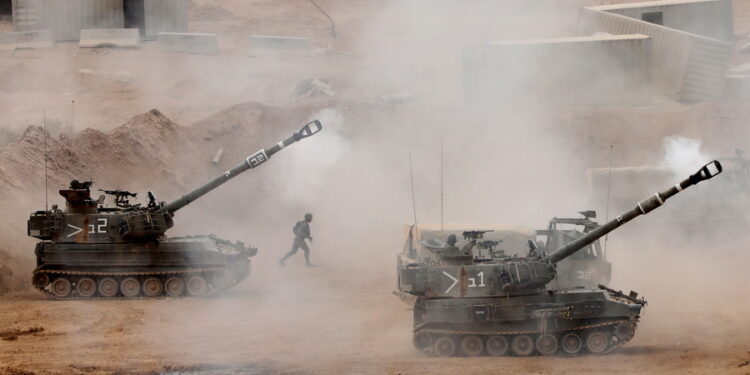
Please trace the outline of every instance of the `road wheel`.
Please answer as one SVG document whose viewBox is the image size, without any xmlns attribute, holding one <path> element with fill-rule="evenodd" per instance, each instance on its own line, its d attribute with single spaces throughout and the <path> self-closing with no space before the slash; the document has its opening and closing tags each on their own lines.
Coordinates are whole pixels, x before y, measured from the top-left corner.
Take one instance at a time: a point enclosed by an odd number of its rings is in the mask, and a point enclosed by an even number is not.
<svg viewBox="0 0 750 375">
<path fill-rule="evenodd" d="M 487 351 L 490 355 L 495 356 L 503 356 L 507 355 L 509 348 L 508 340 L 503 336 L 493 336 L 488 339 L 486 345 Z"/>
<path fill-rule="evenodd" d="M 141 286 L 140 282 L 136 278 L 132 277 L 128 277 L 123 279 L 120 283 L 120 291 L 123 296 L 130 298 L 136 297 L 140 294 Z"/>
<path fill-rule="evenodd" d="M 418 332 L 414 334 L 413 342 L 414 340 L 414 346 L 421 351 L 426 352 L 432 347 L 433 341 L 431 334 L 424 332 Z"/>
<path fill-rule="evenodd" d="M 50 279 L 48 274 L 43 272 L 38 272 L 33 275 L 32 280 L 33 285 L 37 287 L 38 288 L 43 288 L 47 286 L 50 282 Z"/>
<path fill-rule="evenodd" d="M 561 345 L 563 352 L 567 354 L 574 355 L 580 353 L 583 347 L 583 340 L 578 334 L 574 333 L 568 333 L 563 336 L 561 340 Z"/>
<path fill-rule="evenodd" d="M 186 284 L 186 288 L 187 292 L 190 296 L 197 297 L 204 295 L 208 290 L 208 285 L 204 277 L 198 275 L 189 277 Z"/>
<path fill-rule="evenodd" d="M 143 294 L 148 297 L 157 297 L 161 296 L 164 290 L 164 286 L 162 282 L 159 278 L 153 277 L 148 277 L 143 283 Z"/>
<path fill-rule="evenodd" d="M 51 287 L 51 291 L 53 295 L 59 298 L 66 298 L 71 294 L 72 290 L 72 284 L 67 278 L 63 277 L 59 277 L 52 281 Z"/>
<path fill-rule="evenodd" d="M 537 351 L 543 355 L 551 355 L 555 354 L 558 350 L 558 340 L 554 335 L 550 334 L 542 334 L 537 338 L 536 343 L 536 347 Z"/>
<path fill-rule="evenodd" d="M 601 354 L 605 352 L 609 345 L 611 336 L 609 332 L 600 330 L 596 330 L 591 332 L 587 335 L 586 342 L 586 346 L 589 351 L 594 354 Z"/>
<path fill-rule="evenodd" d="M 97 286 L 94 280 L 88 277 L 85 277 L 78 280 L 76 284 L 76 290 L 79 296 L 85 298 L 93 297 L 96 292 Z"/>
<path fill-rule="evenodd" d="M 170 277 L 165 283 L 165 290 L 167 295 L 171 297 L 178 297 L 183 295 L 185 289 L 184 282 L 181 278 L 177 277 Z"/>
<path fill-rule="evenodd" d="M 527 356 L 531 355 L 534 351 L 534 341 L 531 336 L 527 335 L 516 335 L 511 342 L 511 350 L 515 356 Z"/>
<path fill-rule="evenodd" d="M 464 354 L 468 356 L 480 356 L 484 350 L 484 343 L 481 337 L 477 335 L 469 335 L 464 337 L 461 341 L 461 348 Z"/>
<path fill-rule="evenodd" d="M 112 297 L 116 296 L 119 288 L 118 283 L 114 278 L 106 277 L 99 280 L 98 285 L 98 290 L 100 295 L 104 297 Z"/>
<path fill-rule="evenodd" d="M 632 324 L 622 323 L 615 326 L 614 331 L 616 337 L 621 341 L 627 341 L 633 337 L 634 331 Z"/>
<path fill-rule="evenodd" d="M 442 337 L 437 339 L 434 345 L 435 349 L 435 355 L 442 357 L 450 357 L 454 355 L 456 351 L 456 346 L 452 338 L 448 337 Z"/>
</svg>

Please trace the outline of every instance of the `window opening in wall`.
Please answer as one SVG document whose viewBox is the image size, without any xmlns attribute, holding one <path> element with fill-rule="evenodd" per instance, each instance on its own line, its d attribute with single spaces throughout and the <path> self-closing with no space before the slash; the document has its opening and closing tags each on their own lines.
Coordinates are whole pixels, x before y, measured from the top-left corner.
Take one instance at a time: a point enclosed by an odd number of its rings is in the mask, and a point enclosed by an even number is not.
<svg viewBox="0 0 750 375">
<path fill-rule="evenodd" d="M 144 0 L 123 0 L 124 26 L 126 28 L 135 28 L 139 29 L 141 36 L 145 36 L 145 13 Z"/>
<path fill-rule="evenodd" d="M 648 12 L 646 13 L 642 13 L 642 20 L 648 22 L 660 25 L 663 25 L 663 12 Z"/>
<path fill-rule="evenodd" d="M 10 0 L 0 0 L 0 20 L 3 20 L 12 21 L 12 1 Z"/>
</svg>

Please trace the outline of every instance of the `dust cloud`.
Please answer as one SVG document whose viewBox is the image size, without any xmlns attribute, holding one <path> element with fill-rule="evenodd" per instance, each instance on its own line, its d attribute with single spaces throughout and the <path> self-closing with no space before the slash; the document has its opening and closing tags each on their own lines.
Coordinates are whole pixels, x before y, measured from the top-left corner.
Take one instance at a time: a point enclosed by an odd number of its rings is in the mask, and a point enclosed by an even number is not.
<svg viewBox="0 0 750 375">
<path fill-rule="evenodd" d="M 365 5 L 361 15 L 352 4 L 327 3 L 333 16 L 348 19 L 339 29 L 342 39 L 325 41 L 323 23 L 296 4 L 267 4 L 260 11 L 283 6 L 300 25 L 291 26 L 295 32 L 316 31 L 314 39 L 332 47 L 324 57 L 247 56 L 242 41 L 251 7 L 239 2 L 193 1 L 202 13 L 234 14 L 225 24 L 197 21 L 200 28 L 232 34 L 220 57 L 161 55 L 147 45 L 141 50 L 72 53 L 72 46 L 60 46 L 36 61 L 25 51 L 0 76 L 9 80 L 17 70 L 47 71 L 30 91 L 17 82 L 0 86 L 13 101 L 0 105 L 11 130 L 38 123 L 38 101 L 61 123 L 72 124 L 74 132 L 53 135 L 50 202 L 63 203 L 55 192 L 77 174 L 97 180 L 97 186 L 156 192 L 159 199 L 169 201 L 239 163 L 256 150 L 274 145 L 313 118 L 322 121 L 323 132 L 283 150 L 260 168 L 251 170 L 177 213 L 170 235 L 213 233 L 259 247 L 250 278 L 220 296 L 207 299 L 51 302 L 26 289 L 2 298 L 7 309 L 0 317 L 13 329 L 41 323 L 48 333 L 18 340 L 18 360 L 4 354 L 0 358 L 30 370 L 82 371 L 76 365 L 106 374 L 126 368 L 155 372 L 173 366 L 227 365 L 239 373 L 361 373 L 600 372 L 614 360 L 632 363 L 624 371 L 646 368 L 669 369 L 676 355 L 705 356 L 733 348 L 720 359 L 731 365 L 750 333 L 742 318 L 750 309 L 743 286 L 747 284 L 745 236 L 719 238 L 698 219 L 689 237 L 658 210 L 609 236 L 608 253 L 614 268 L 612 287 L 639 291 L 651 301 L 635 339 L 619 355 L 570 361 L 564 358 L 484 359 L 470 364 L 462 359 L 437 360 L 422 357 L 411 347 L 411 311 L 390 293 L 396 284 L 395 255 L 402 248 L 402 226 L 413 222 L 410 157 L 412 161 L 418 222 L 439 223 L 442 204 L 446 221 L 525 225 L 541 229 L 552 216 L 570 216 L 590 206 L 585 177 L 586 168 L 606 166 L 609 146 L 616 145 L 615 167 L 667 163 L 684 178 L 706 162 L 706 155 L 722 155 L 732 141 L 741 142 L 743 111 L 669 103 L 662 107 L 573 108 L 503 100 L 490 107 L 463 102 L 461 48 L 488 40 L 529 39 L 569 34 L 578 6 L 588 2 L 396 1 Z M 33 266 L 33 241 L 22 235 L 27 214 L 43 207 L 43 178 L 38 135 L 34 144 L 11 144 L 2 152 L 4 191 L 15 199 L 3 201 L 7 252 L 20 259 L 17 274 L 24 283 Z M 292 247 L 292 225 L 307 212 L 313 213 L 312 269 L 304 268 L 301 252 L 280 268 L 276 261 Z M 337 94 L 332 98 L 289 99 L 298 79 L 328 78 Z M 132 80 L 118 83 L 100 75 L 83 77 L 79 70 L 132 72 Z M 690 207 L 691 201 L 678 195 L 667 205 Z M 276 31 L 281 21 L 272 19 L 265 28 L 251 32 Z M 216 167 L 210 161 L 221 147 L 225 155 Z M 69 354 L 69 348 L 82 348 L 97 355 Z M 728 129 L 720 135 L 705 129 L 721 125 Z"/>
<path fill-rule="evenodd" d="M 672 136 L 664 138 L 664 165 L 669 166 L 677 174 L 681 176 L 689 174 L 695 173 L 696 167 L 707 163 L 715 159 L 701 151 L 702 142 L 700 140 L 679 136 Z"/>
</svg>

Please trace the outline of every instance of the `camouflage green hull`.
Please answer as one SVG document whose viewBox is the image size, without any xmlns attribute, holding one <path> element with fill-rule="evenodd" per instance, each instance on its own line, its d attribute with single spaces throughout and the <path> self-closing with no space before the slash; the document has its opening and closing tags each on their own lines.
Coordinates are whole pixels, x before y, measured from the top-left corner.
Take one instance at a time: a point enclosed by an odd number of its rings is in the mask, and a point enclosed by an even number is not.
<svg viewBox="0 0 750 375">
<path fill-rule="evenodd" d="M 427 354 L 447 357 L 460 355 L 473 356 L 489 355 L 496 356 L 514 355 L 518 356 L 563 354 L 570 355 L 608 353 L 630 340 L 633 336 L 645 301 L 634 292 L 627 294 L 597 284 L 598 289 L 548 289 L 558 274 L 557 265 L 638 216 L 645 215 L 663 205 L 667 199 L 694 185 L 717 176 L 723 170 L 719 161 L 712 161 L 679 183 L 639 202 L 632 209 L 601 225 L 591 222 L 594 213 L 583 211 L 584 219 L 553 219 L 546 235 L 556 241 L 546 243 L 555 249 L 544 249 L 529 239 L 527 256 L 509 255 L 492 249 L 500 242 L 483 239 L 486 230 L 469 230 L 462 233 L 467 243 L 462 245 L 460 255 L 455 253 L 455 236 L 443 245 L 410 235 L 397 263 L 399 294 L 414 296 L 414 345 Z M 583 234 L 557 230 L 556 224 L 575 224 L 588 226 Z"/>
<path fill-rule="evenodd" d="M 605 354 L 622 345 L 633 337 L 644 304 L 636 303 L 604 290 L 575 290 L 562 292 L 551 291 L 547 293 L 503 298 L 447 298 L 435 299 L 417 298 L 414 309 L 414 344 L 416 348 L 430 355 L 447 357 L 452 356 L 504 356 Z"/>
<path fill-rule="evenodd" d="M 55 298 L 62 299 L 118 298 L 147 298 L 197 296 L 204 296 L 237 284 L 246 278 L 250 271 L 250 258 L 257 253 L 257 249 L 245 247 L 241 242 L 234 243 L 211 236 L 191 236 L 163 239 L 158 242 L 109 243 L 105 244 L 89 243 L 72 244 L 51 242 L 39 242 L 36 248 L 37 264 L 32 281 L 37 289 Z"/>
<path fill-rule="evenodd" d="M 247 157 L 235 166 L 172 202 L 157 201 L 152 191 L 146 192 L 147 201 L 138 203 L 129 201 L 137 198 L 137 193 L 118 189 L 99 189 L 103 194 L 96 198 L 92 197 L 92 181 L 72 180 L 67 188 L 59 190 L 59 194 L 66 199 L 64 211 L 55 204 L 48 208 L 32 212 L 27 222 L 27 234 L 42 241 L 36 245 L 37 268 L 33 272 L 32 284 L 39 290 L 58 299 L 81 298 L 148 298 L 192 296 L 203 296 L 232 286 L 249 276 L 250 258 L 257 253 L 257 249 L 245 247 L 240 241 L 234 243 L 211 236 L 197 236 L 166 238 L 165 234 L 174 224 L 174 216 L 176 212 L 235 177 L 268 161 L 274 155 L 289 146 L 322 130 L 322 124 L 316 119 L 288 137 L 266 149 L 262 149 Z M 114 206 L 107 204 L 107 195 L 113 198 Z"/>
</svg>

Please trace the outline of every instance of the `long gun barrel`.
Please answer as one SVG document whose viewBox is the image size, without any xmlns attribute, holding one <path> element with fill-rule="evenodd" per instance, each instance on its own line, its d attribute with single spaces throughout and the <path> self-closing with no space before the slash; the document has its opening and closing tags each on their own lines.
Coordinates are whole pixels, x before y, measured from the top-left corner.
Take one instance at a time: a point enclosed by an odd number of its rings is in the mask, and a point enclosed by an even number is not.
<svg viewBox="0 0 750 375">
<path fill-rule="evenodd" d="M 180 209 L 229 180 L 249 169 L 254 168 L 269 160 L 272 156 L 286 147 L 305 138 L 312 136 L 322 130 L 322 124 L 317 120 L 315 120 L 305 125 L 301 129 L 282 141 L 266 149 L 263 149 L 247 157 L 243 162 L 202 186 L 174 201 L 165 205 L 162 209 L 171 214 Z"/>
<path fill-rule="evenodd" d="M 606 223 L 583 236 L 554 251 L 543 259 L 552 263 L 556 263 L 588 245 L 624 224 L 637 217 L 648 213 L 662 205 L 666 200 L 691 186 L 720 174 L 723 170 L 721 164 L 715 160 L 704 166 L 697 172 L 669 189 L 665 190 L 639 202 L 636 207 L 613 220 Z"/>
</svg>

